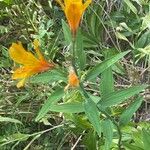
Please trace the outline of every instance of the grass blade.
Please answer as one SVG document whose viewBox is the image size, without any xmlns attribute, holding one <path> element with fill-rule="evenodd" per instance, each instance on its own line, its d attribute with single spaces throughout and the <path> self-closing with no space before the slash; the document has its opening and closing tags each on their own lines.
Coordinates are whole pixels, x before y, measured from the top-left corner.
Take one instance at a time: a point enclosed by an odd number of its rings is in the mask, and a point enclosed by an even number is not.
<svg viewBox="0 0 150 150">
<path fill-rule="evenodd" d="M 0 122 L 6 122 L 17 123 L 22 124 L 19 120 L 7 117 L 4 117 L 0 116 Z"/>
</svg>

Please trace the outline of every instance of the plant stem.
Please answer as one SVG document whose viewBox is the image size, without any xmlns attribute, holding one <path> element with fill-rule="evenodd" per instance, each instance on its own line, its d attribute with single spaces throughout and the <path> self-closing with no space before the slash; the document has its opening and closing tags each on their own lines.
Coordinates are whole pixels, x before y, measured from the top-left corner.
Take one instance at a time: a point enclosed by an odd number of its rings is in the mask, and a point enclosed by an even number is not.
<svg viewBox="0 0 150 150">
<path fill-rule="evenodd" d="M 105 110 L 101 109 L 102 108 L 96 105 L 99 111 L 107 117 L 108 119 L 112 121 L 112 123 L 116 126 L 119 137 L 118 142 L 118 146 L 119 150 L 123 149 L 121 148 L 122 144 L 121 145 L 122 138 L 122 134 L 120 128 L 118 124 Z M 76 60 L 75 53 L 75 37 L 73 37 L 72 40 L 72 66 L 77 76 L 79 77 L 76 65 L 75 58 Z M 84 86 L 82 82 L 79 82 L 79 87 L 82 93 L 86 99 L 92 101 L 92 100 L 89 96 L 84 88 Z"/>
</svg>

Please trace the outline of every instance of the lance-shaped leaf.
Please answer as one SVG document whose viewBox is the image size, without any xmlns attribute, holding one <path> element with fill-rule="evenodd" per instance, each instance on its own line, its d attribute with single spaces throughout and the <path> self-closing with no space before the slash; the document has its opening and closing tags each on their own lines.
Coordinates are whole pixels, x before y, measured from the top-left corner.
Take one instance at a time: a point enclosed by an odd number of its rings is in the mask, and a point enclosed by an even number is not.
<svg viewBox="0 0 150 150">
<path fill-rule="evenodd" d="M 84 104 L 84 106 L 85 112 L 89 120 L 92 124 L 94 128 L 97 132 L 100 137 L 101 135 L 101 125 L 100 121 L 99 112 L 97 107 L 95 103 L 91 99 L 87 99 Z"/>
<path fill-rule="evenodd" d="M 62 81 L 67 83 L 67 74 L 59 69 L 60 70 L 57 69 L 55 69 L 53 70 L 39 74 L 31 78 L 30 81 L 32 83 L 51 83 L 57 81 Z"/>
<path fill-rule="evenodd" d="M 148 129 L 149 130 L 143 129 L 142 133 L 143 137 L 144 150 L 149 150 L 150 148 L 150 130 Z"/>
<path fill-rule="evenodd" d="M 84 108 L 82 103 L 76 102 L 73 102 L 69 103 L 65 103 L 54 105 L 51 106 L 50 110 L 56 112 L 71 113 L 75 113 L 84 112 Z"/>
<path fill-rule="evenodd" d="M 19 121 L 19 120 L 7 117 L 4 117 L 0 116 L 0 122 L 6 122 L 17 123 L 21 124 L 23 123 Z"/>
<path fill-rule="evenodd" d="M 146 85 L 140 85 L 138 86 L 134 86 L 129 88 L 114 92 L 110 94 L 106 97 L 100 101 L 99 101 L 98 105 L 101 107 L 107 107 L 111 106 L 116 105 L 124 101 L 132 96 L 135 96 L 133 95 L 137 94 L 143 90 L 148 86 Z"/>
<path fill-rule="evenodd" d="M 108 120 L 104 120 L 102 123 L 103 134 L 105 138 L 105 146 L 104 144 L 105 150 L 110 150 L 111 144 L 112 144 L 113 134 L 113 124 L 110 120 L 106 119 Z"/>
<path fill-rule="evenodd" d="M 62 21 L 62 26 L 65 40 L 66 44 L 69 45 L 72 43 L 72 38 L 70 29 L 67 23 L 63 20 Z"/>
<path fill-rule="evenodd" d="M 62 98 L 64 94 L 64 89 L 59 89 L 57 90 L 49 96 L 48 100 L 46 101 L 45 102 L 38 114 L 38 115 L 35 120 L 38 121 L 39 120 L 46 115 L 47 112 L 49 111 L 53 104 L 60 100 Z"/>
<path fill-rule="evenodd" d="M 129 51 L 125 51 L 127 52 L 124 52 L 117 54 L 114 56 L 113 56 L 110 58 L 106 60 L 105 60 L 99 64 L 97 65 L 89 71 L 86 77 L 86 80 L 90 80 L 96 77 L 105 70 L 111 66 L 115 63 L 120 59 L 124 57 L 128 52 L 129 54 Z"/>
<path fill-rule="evenodd" d="M 132 12 L 136 14 L 137 14 L 137 10 L 135 6 L 134 6 L 130 0 L 124 0 L 124 1 Z"/>
<path fill-rule="evenodd" d="M 140 106 L 143 100 L 143 98 L 142 97 L 138 97 L 134 102 L 130 104 L 128 108 L 125 109 L 125 110 L 121 115 L 120 119 L 120 123 L 121 125 L 125 125 L 129 122 L 133 115 L 137 110 Z"/>
</svg>

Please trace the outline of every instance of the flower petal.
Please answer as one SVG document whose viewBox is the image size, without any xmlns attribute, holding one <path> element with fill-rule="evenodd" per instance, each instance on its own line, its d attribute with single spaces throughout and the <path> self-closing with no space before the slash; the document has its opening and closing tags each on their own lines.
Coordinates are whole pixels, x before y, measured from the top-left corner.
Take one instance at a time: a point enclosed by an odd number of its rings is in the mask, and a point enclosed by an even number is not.
<svg viewBox="0 0 150 150">
<path fill-rule="evenodd" d="M 71 5 L 69 4 L 73 1 L 71 0 L 64 0 L 65 7 L 69 5 Z"/>
<path fill-rule="evenodd" d="M 27 78 L 35 74 L 46 71 L 50 69 L 53 69 L 55 65 L 51 63 L 49 63 L 45 61 L 40 61 L 39 64 L 38 64 L 35 66 L 24 66 L 19 68 L 15 70 L 12 76 L 12 79 Z"/>
<path fill-rule="evenodd" d="M 65 14 L 67 18 L 68 22 L 73 33 L 75 33 L 79 25 L 83 12 L 83 6 L 82 2 L 72 2 L 66 6 L 65 9 Z"/>
<path fill-rule="evenodd" d="M 40 60 L 45 60 L 41 52 L 40 51 L 39 46 L 39 42 L 36 38 L 33 43 L 34 47 L 35 50 L 37 55 Z"/>
<path fill-rule="evenodd" d="M 32 70 L 33 70 L 33 67 L 29 67 L 25 66 L 27 67 L 21 67 L 15 70 L 12 76 L 12 80 L 13 79 L 26 78 L 32 75 L 33 74 L 34 74 Z"/>
<path fill-rule="evenodd" d="M 25 83 L 26 78 L 24 78 L 17 83 L 17 88 L 23 87 Z"/>
<path fill-rule="evenodd" d="M 15 62 L 25 65 L 31 66 L 36 65 L 39 61 L 31 52 L 27 52 L 23 47 L 20 41 L 17 45 L 17 43 L 13 43 L 11 47 L 9 48 L 9 52 L 10 56 Z"/>
<path fill-rule="evenodd" d="M 41 72 L 48 71 L 46 70 L 53 69 L 55 65 L 52 63 L 48 63 L 47 61 L 43 60 L 41 60 L 39 64 L 33 68 L 32 72 L 34 72 L 34 74 Z"/>
</svg>

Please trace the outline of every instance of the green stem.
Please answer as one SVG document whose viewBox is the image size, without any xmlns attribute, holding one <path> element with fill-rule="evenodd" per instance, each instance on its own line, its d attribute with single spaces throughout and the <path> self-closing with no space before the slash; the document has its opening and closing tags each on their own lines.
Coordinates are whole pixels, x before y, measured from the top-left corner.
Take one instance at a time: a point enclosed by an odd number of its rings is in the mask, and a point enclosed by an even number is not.
<svg viewBox="0 0 150 150">
<path fill-rule="evenodd" d="M 116 126 L 117 130 L 119 136 L 118 145 L 119 150 L 121 150 L 122 143 L 121 145 L 122 138 L 122 134 L 118 124 L 107 112 L 103 110 L 99 107 L 96 105 L 99 111 L 103 114 L 110 120 L 112 121 L 115 126 Z M 73 37 L 72 44 L 72 66 L 77 76 L 79 76 L 78 73 L 77 68 L 75 62 L 75 37 Z M 79 87 L 82 93 L 86 99 L 92 101 L 92 100 L 89 96 L 84 88 L 84 86 L 82 82 L 80 82 L 79 85 Z"/>
<path fill-rule="evenodd" d="M 75 61 L 76 58 L 74 57 L 76 56 L 75 53 L 75 37 L 72 37 L 72 66 L 77 76 L 78 76 L 78 74 Z"/>
</svg>

